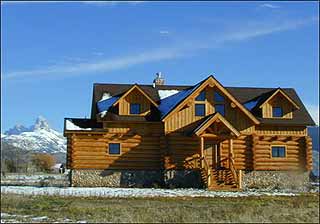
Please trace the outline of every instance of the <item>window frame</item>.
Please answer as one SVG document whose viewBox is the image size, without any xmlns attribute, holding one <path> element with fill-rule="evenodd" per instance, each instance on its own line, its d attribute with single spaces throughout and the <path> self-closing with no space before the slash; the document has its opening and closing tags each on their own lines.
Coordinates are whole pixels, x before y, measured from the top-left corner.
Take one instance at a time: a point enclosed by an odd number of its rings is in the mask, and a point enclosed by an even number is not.
<svg viewBox="0 0 320 224">
<path fill-rule="evenodd" d="M 206 92 L 207 91 L 203 90 L 196 96 L 198 97 L 195 97 L 195 101 L 205 101 L 206 99 Z M 203 99 L 198 99 L 199 96 L 200 98 L 203 94 Z"/>
<path fill-rule="evenodd" d="M 270 148 L 270 158 L 275 159 L 280 159 L 287 158 L 287 149 L 286 145 L 271 145 Z M 284 148 L 285 152 L 284 150 L 284 155 L 283 157 L 277 156 L 273 156 L 273 149 L 274 147 L 281 148 L 279 147 Z M 279 155 L 279 148 L 277 154 Z"/>
<path fill-rule="evenodd" d="M 130 103 L 129 110 L 129 114 L 132 115 L 140 115 L 141 113 L 141 104 L 139 103 Z M 130 107 L 134 105 L 139 105 L 139 113 L 132 113 L 132 109 L 131 111 L 132 108 Z"/>
<path fill-rule="evenodd" d="M 122 153 L 122 149 L 121 142 L 115 142 L 111 141 L 113 142 L 108 142 L 108 147 L 107 152 L 108 156 L 120 156 Z M 119 144 L 119 154 L 110 153 L 110 144 Z"/>
<path fill-rule="evenodd" d="M 275 118 L 283 118 L 284 114 L 283 112 L 283 108 L 280 106 L 272 106 L 272 117 Z M 276 109 L 281 109 L 281 116 L 275 116 L 275 112 L 273 111 Z"/>
<path fill-rule="evenodd" d="M 206 104 L 204 103 L 195 103 L 194 110 L 195 108 L 195 116 L 198 117 L 202 117 L 206 116 Z M 203 115 L 197 115 L 197 107 L 198 105 L 203 106 Z"/>
</svg>

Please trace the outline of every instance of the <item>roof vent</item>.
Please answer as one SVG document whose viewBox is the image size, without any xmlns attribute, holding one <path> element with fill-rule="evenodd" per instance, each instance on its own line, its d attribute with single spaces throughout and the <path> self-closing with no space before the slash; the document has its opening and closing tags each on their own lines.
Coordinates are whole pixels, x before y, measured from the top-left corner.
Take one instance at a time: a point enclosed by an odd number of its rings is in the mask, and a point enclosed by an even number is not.
<svg viewBox="0 0 320 224">
<path fill-rule="evenodd" d="M 155 87 L 159 85 L 164 85 L 165 81 L 163 77 L 162 76 L 161 72 L 157 72 L 159 73 L 156 73 L 156 77 L 153 81 L 153 87 Z"/>
</svg>

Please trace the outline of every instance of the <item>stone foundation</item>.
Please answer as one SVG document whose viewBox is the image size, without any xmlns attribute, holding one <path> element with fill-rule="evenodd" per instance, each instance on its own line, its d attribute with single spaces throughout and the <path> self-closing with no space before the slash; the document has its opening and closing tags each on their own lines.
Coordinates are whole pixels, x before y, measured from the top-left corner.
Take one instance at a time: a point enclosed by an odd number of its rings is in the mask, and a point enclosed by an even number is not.
<svg viewBox="0 0 320 224">
<path fill-rule="evenodd" d="M 242 182 L 244 190 L 249 189 L 281 190 L 290 190 L 307 191 L 309 188 L 309 172 L 307 171 L 304 172 L 300 171 L 252 171 L 243 173 L 243 177 Z"/>
<path fill-rule="evenodd" d="M 72 170 L 70 174 L 71 185 L 75 187 L 159 187 L 163 185 L 163 179 L 160 171 L 151 171 L 129 170 Z"/>
<path fill-rule="evenodd" d="M 182 188 L 187 188 L 189 187 L 198 188 L 202 187 L 201 176 L 199 171 L 193 170 L 173 170 L 162 172 L 164 171 L 128 170 L 72 170 L 70 174 L 71 185 L 75 187 L 159 187 Z"/>
<path fill-rule="evenodd" d="M 166 187 L 173 188 L 199 188 L 203 187 L 202 184 L 200 171 L 194 170 L 169 170 L 164 172 L 164 180 Z"/>
</svg>

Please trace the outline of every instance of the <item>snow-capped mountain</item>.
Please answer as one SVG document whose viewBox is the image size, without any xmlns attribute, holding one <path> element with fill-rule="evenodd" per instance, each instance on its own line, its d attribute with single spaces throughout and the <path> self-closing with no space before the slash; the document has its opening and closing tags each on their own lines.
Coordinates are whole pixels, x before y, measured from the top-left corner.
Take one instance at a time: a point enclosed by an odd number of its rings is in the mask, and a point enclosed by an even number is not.
<svg viewBox="0 0 320 224">
<path fill-rule="evenodd" d="M 37 119 L 34 125 L 29 128 L 27 128 L 22 125 L 17 125 L 7 131 L 3 134 L 1 134 L 1 141 L 5 142 L 11 145 L 25 150 L 38 152 L 55 153 L 66 153 L 66 140 L 61 133 L 51 129 L 46 119 L 40 116 Z"/>
</svg>

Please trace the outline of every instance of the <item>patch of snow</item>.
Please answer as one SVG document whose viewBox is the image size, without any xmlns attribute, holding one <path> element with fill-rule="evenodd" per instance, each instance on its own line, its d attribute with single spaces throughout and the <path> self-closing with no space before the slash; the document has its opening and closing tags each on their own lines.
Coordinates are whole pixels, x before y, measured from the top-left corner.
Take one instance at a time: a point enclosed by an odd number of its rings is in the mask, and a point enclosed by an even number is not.
<svg viewBox="0 0 320 224">
<path fill-rule="evenodd" d="M 89 188 L 78 188 L 68 187 L 64 188 L 52 187 L 46 187 L 38 188 L 40 187 L 17 186 L 1 186 L 1 194 L 9 193 L 25 195 L 46 195 L 67 196 L 86 197 L 90 197 L 94 196 L 97 197 L 120 198 L 138 198 L 161 197 L 237 197 L 260 196 L 296 196 L 296 193 L 275 191 L 270 192 L 260 191 L 238 191 L 240 192 L 233 191 L 229 192 L 225 191 L 210 191 L 202 189 L 165 189 L 143 188 L 109 188 L 105 187 Z"/>
<path fill-rule="evenodd" d="M 104 92 L 101 98 L 98 102 L 106 100 L 111 98 L 112 97 L 110 93 L 106 92 Z"/>
<path fill-rule="evenodd" d="M 61 167 L 62 163 L 56 163 L 55 165 L 50 168 L 54 169 L 59 169 Z"/>
<path fill-rule="evenodd" d="M 40 217 L 35 217 L 31 219 L 34 221 L 40 221 L 48 219 L 48 217 L 47 216 L 44 216 Z"/>
<path fill-rule="evenodd" d="M 175 94 L 179 92 L 178 90 L 158 90 L 158 93 L 159 97 L 161 100 Z"/>
<path fill-rule="evenodd" d="M 99 113 L 99 114 L 101 118 L 105 117 L 108 111 L 103 111 Z"/>
<path fill-rule="evenodd" d="M 66 120 L 66 130 L 93 130 L 90 128 L 82 128 L 74 124 L 69 120 Z"/>
</svg>

